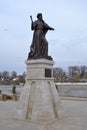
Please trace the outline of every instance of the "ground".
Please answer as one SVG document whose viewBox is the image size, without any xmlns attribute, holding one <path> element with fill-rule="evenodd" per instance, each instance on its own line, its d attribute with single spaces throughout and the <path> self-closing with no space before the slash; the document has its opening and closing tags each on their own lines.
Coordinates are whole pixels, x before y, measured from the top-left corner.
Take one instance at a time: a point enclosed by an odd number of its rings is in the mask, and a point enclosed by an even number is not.
<svg viewBox="0 0 87 130">
<path fill-rule="evenodd" d="M 44 124 L 40 122 L 31 122 L 28 120 L 22 121 L 18 120 L 17 121 L 14 117 L 16 109 L 18 102 L 19 101 L 0 101 L 0 130 L 87 130 L 87 101 L 85 100 L 74 100 L 72 97 L 72 100 L 65 99 L 64 101 L 62 98 L 62 102 L 65 110 L 65 116 L 62 118 L 56 120 L 52 122 L 45 124 Z"/>
</svg>

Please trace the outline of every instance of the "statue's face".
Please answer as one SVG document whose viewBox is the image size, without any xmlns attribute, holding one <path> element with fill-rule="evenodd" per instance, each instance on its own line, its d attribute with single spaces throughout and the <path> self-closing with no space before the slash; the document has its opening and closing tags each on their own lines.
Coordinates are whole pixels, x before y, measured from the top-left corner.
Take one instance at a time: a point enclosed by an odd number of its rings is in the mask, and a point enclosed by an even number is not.
<svg viewBox="0 0 87 130">
<path fill-rule="evenodd" d="M 39 15 L 39 19 L 42 20 L 42 15 Z"/>
</svg>

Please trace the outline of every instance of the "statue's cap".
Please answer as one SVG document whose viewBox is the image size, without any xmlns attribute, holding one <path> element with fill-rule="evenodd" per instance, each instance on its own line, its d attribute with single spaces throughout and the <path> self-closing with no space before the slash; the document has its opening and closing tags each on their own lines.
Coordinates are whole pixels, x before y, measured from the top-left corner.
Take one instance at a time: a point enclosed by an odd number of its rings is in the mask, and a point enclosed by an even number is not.
<svg viewBox="0 0 87 130">
<path fill-rule="evenodd" d="M 38 17 L 42 15 L 42 13 L 38 13 L 37 16 L 37 18 L 40 18 Z"/>
</svg>

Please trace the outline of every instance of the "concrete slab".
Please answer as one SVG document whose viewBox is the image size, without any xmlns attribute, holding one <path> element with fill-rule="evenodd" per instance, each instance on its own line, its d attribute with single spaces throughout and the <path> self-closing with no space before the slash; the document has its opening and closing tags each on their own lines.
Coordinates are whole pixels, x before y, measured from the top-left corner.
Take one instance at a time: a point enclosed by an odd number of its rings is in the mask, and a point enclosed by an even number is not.
<svg viewBox="0 0 87 130">
<path fill-rule="evenodd" d="M 33 122 L 29 122 L 29 120 L 19 121 L 20 120 L 15 120 L 14 117 L 15 112 L 17 105 L 17 101 L 0 101 L 0 130 L 87 130 L 87 101 L 67 100 L 62 100 L 65 110 L 65 111 L 68 116 L 59 119 L 49 123 Z"/>
</svg>

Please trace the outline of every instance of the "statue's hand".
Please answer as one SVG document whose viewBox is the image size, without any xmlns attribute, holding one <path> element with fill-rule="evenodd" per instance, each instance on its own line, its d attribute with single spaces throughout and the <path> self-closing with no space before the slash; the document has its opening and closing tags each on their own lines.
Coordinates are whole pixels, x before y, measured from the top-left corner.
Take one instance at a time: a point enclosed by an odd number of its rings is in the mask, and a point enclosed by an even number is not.
<svg viewBox="0 0 87 130">
<path fill-rule="evenodd" d="M 51 29 L 54 30 L 54 28 Z"/>
<path fill-rule="evenodd" d="M 50 28 L 50 30 L 54 30 L 54 28 Z"/>
</svg>

